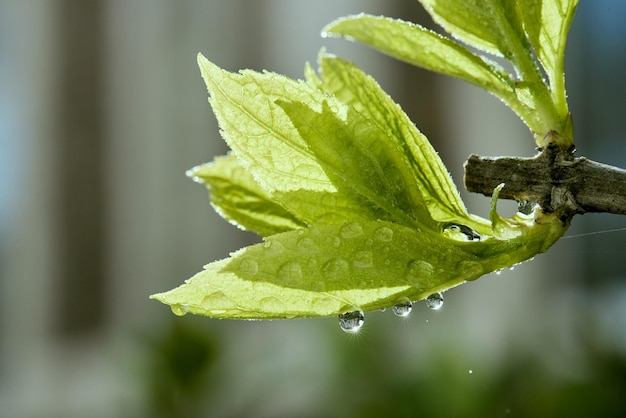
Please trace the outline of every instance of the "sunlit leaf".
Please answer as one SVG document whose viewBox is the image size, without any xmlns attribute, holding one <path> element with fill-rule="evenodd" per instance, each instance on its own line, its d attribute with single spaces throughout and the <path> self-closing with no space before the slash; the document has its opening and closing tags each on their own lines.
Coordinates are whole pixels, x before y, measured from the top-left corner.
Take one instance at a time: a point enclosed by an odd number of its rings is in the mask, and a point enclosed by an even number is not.
<svg viewBox="0 0 626 418">
<path fill-rule="evenodd" d="M 462 79 L 477 85 L 504 99 L 514 100 L 513 81 L 503 69 L 494 63 L 486 61 L 452 40 L 414 23 L 386 17 L 362 14 L 339 19 L 324 28 L 324 35 L 340 35 L 362 42 L 394 57 L 414 65 L 430 70 Z"/>
<path fill-rule="evenodd" d="M 231 73 L 221 69 L 199 54 L 198 61 L 202 75 L 208 87 L 211 105 L 220 125 L 223 136 L 236 156 L 253 175 L 258 183 L 267 191 L 277 190 L 286 191 L 305 189 L 321 191 L 334 191 L 334 188 L 281 108 L 275 103 L 277 99 L 290 100 L 301 100 L 311 103 L 321 103 L 322 94 L 305 83 L 273 73 L 259 73 L 245 69 L 239 73 Z"/>
<path fill-rule="evenodd" d="M 205 184 L 210 191 L 211 202 L 216 211 L 227 220 L 245 230 L 252 231 L 262 236 L 270 235 L 306 226 L 269 196 L 269 193 L 262 189 L 252 176 L 234 156 L 229 156 L 216 158 L 214 162 L 196 167 L 188 171 L 188 175 L 197 181 Z"/>
<path fill-rule="evenodd" d="M 452 38 L 445 37 L 418 25 L 400 20 L 362 14 L 339 19 L 326 27 L 323 33 L 327 35 L 337 35 L 362 42 L 392 56 L 423 68 L 462 79 L 485 89 L 501 99 L 524 121 L 534 134 L 537 146 L 546 147 L 544 138 L 552 131 L 559 132 L 563 147 L 573 144 L 572 126 L 565 95 L 563 68 L 566 36 L 577 4 L 576 0 L 420 0 L 436 22 L 449 32 Z M 508 60 L 514 70 L 511 74 L 485 56 L 476 53 L 456 41 L 462 42 L 471 47 Z M 544 73 L 548 75 L 549 82 L 544 81 Z"/>
<path fill-rule="evenodd" d="M 321 54 L 319 61 L 323 88 L 365 116 L 384 132 L 389 132 L 388 139 L 407 159 L 412 173 L 432 218 L 440 222 L 463 221 L 468 215 L 457 189 L 438 155 L 423 134 L 419 131 L 400 107 L 383 91 L 375 80 L 364 73 L 352 63 L 331 55 Z"/>
<path fill-rule="evenodd" d="M 564 60 L 567 35 L 573 19 L 578 2 L 578 0 L 517 0 L 519 14 L 523 20 L 524 29 L 549 79 L 552 95 L 557 107 L 562 114 L 567 112 L 564 75 Z"/>
</svg>

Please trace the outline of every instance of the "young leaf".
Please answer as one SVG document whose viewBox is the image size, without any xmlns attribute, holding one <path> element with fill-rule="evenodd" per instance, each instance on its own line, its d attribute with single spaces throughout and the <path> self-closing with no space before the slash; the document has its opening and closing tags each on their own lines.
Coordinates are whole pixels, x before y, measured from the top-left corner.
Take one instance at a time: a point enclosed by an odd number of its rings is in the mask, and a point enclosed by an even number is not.
<svg viewBox="0 0 626 418">
<path fill-rule="evenodd" d="M 401 111 L 373 81 L 347 62 L 324 58 L 321 81 L 309 69 L 306 84 L 268 73 L 243 72 L 233 75 L 201 60 L 201 66 L 222 131 L 235 153 L 191 172 L 211 187 L 213 203 L 229 220 L 267 235 L 262 243 L 234 252 L 229 259 L 214 262 L 178 288 L 152 297 L 170 305 L 175 313 L 191 313 L 226 318 L 266 319 L 335 315 L 351 309 L 373 310 L 391 306 L 403 298 L 415 300 L 477 278 L 485 273 L 520 262 L 548 248 L 566 229 L 556 217 L 538 212 L 529 217 L 500 218 L 495 210 L 498 188 L 492 203 L 491 223 L 467 214 L 445 168 L 423 136 L 416 130 Z M 276 172 L 277 162 L 259 157 L 265 146 L 277 147 L 281 156 L 294 158 L 290 172 Z M 297 163 L 317 168 L 305 176 Z M 288 185 L 279 173 L 297 183 Z M 280 162 L 286 170 L 290 163 Z"/>
<path fill-rule="evenodd" d="M 220 125 L 223 137 L 233 150 L 234 154 L 252 174 L 261 187 L 270 192 L 275 190 L 288 191 L 303 189 L 322 191 L 335 191 L 334 187 L 312 155 L 289 119 L 275 102 L 280 99 L 286 100 L 295 99 L 311 103 L 320 103 L 323 98 L 322 93 L 301 82 L 273 73 L 259 73 L 248 70 L 244 70 L 237 74 L 224 71 L 199 54 L 198 63 L 210 94 L 210 102 Z"/>
<path fill-rule="evenodd" d="M 299 102 L 279 102 L 311 149 L 322 167 L 339 191 L 348 190 L 366 199 L 387 214 L 386 218 L 408 225 L 416 226 L 420 225 L 434 227 L 434 223 L 428 212 L 421 193 L 412 174 L 404 154 L 394 147 L 386 132 L 380 129 L 360 114 L 350 108 L 344 121 L 324 102 L 320 113 Z"/>
<path fill-rule="evenodd" d="M 494 63 L 486 61 L 452 40 L 413 23 L 381 16 L 374 16 L 363 14 L 338 19 L 324 28 L 322 33 L 327 36 L 334 35 L 339 35 L 362 42 L 398 59 L 423 68 L 465 80 L 483 88 L 502 98 L 507 102 L 514 101 L 513 81 L 506 71 Z"/>
<path fill-rule="evenodd" d="M 272 235 L 281 232 L 304 227 L 304 224 L 280 205 L 256 182 L 252 176 L 233 155 L 218 157 L 211 163 L 202 165 L 189 170 L 187 174 L 193 179 L 206 185 L 210 192 L 211 204 L 219 214 L 227 220 L 245 230 L 252 231 L 262 236 Z"/>
<path fill-rule="evenodd" d="M 418 183 L 418 187 L 433 219 L 440 222 L 462 222 L 468 215 L 458 192 L 441 160 L 428 141 L 419 131 L 402 110 L 380 87 L 374 79 L 364 73 L 355 65 L 340 58 L 322 53 L 319 58 L 320 70 L 322 77 L 322 88 L 353 108 L 376 124 L 382 131 L 393 133 L 387 138 L 408 160 L 412 175 Z"/>
<path fill-rule="evenodd" d="M 560 113 L 567 113 L 567 106 L 565 90 L 564 69 L 564 59 L 567 35 L 573 19 L 578 2 L 578 0 L 518 0 L 519 15 L 523 18 L 524 29 L 548 77 L 553 99 Z"/>
<path fill-rule="evenodd" d="M 525 122 L 534 134 L 537 146 L 546 147 L 550 132 L 559 132 L 560 145 L 565 147 L 573 144 L 572 124 L 566 101 L 563 73 L 563 67 L 566 35 L 575 11 L 577 0 L 420 0 L 438 23 L 454 37 L 470 46 L 507 59 L 515 69 L 515 74 L 509 74 L 486 57 L 478 55 L 451 39 L 437 34 L 417 25 L 399 20 L 365 15 L 350 16 L 333 22 L 324 29 L 324 34 L 337 35 L 360 41 L 399 59 L 427 69 L 459 78 L 479 86 L 500 98 Z M 543 72 L 548 75 L 549 83 L 543 79 Z"/>
<path fill-rule="evenodd" d="M 356 308 L 368 311 L 390 307 L 402 299 L 420 300 L 435 292 L 443 291 L 469 280 L 475 280 L 486 272 L 503 268 L 522 261 L 545 249 L 561 236 L 563 230 L 559 222 L 548 222 L 537 226 L 533 217 L 508 220 L 502 230 L 515 231 L 516 237 L 507 240 L 485 237 L 482 241 L 471 242 L 447 238 L 442 234 L 415 229 L 385 221 L 360 221 L 340 225 L 322 224 L 267 237 L 264 243 L 251 246 L 232 254 L 231 258 L 211 263 L 201 272 L 176 289 L 151 297 L 171 306 L 174 312 L 181 314 L 188 312 L 220 318 L 269 319 L 335 315 Z"/>
</svg>

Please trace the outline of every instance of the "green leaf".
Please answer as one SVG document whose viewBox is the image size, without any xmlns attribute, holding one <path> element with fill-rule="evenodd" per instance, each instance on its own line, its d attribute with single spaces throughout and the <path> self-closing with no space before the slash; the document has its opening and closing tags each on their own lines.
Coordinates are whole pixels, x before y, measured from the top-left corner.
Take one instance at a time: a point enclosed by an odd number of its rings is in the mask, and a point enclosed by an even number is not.
<svg viewBox="0 0 626 418">
<path fill-rule="evenodd" d="M 419 131 L 402 110 L 380 87 L 374 79 L 364 73 L 355 65 L 340 58 L 322 53 L 319 59 L 323 89 L 350 106 L 374 123 L 381 131 L 391 133 L 386 136 L 391 145 L 399 150 L 406 157 L 412 177 L 417 181 L 417 186 L 432 218 L 440 222 L 464 222 L 468 215 L 457 189 L 439 156 L 423 134 Z"/>
<path fill-rule="evenodd" d="M 447 171 L 424 137 L 376 83 L 351 64 L 336 58 L 321 56 L 322 76 L 319 80 L 309 66 L 305 83 L 273 74 L 244 71 L 238 74 L 228 73 L 201 59 L 200 63 L 223 135 L 233 149 L 233 154 L 192 170 L 190 174 L 210 187 L 212 204 L 229 220 L 265 236 L 263 243 L 239 250 L 228 259 L 214 262 L 180 287 L 152 297 L 170 305 L 176 314 L 192 313 L 224 318 L 265 319 L 335 315 L 357 307 L 366 311 L 390 307 L 402 299 L 416 300 L 476 278 L 487 272 L 513 265 L 546 250 L 566 229 L 556 217 L 538 212 L 505 220 L 496 213 L 497 188 L 492 201 L 491 222 L 467 214 Z"/>
<path fill-rule="evenodd" d="M 300 100 L 310 103 L 321 103 L 323 97 L 322 93 L 303 82 L 290 79 L 274 73 L 259 73 L 245 69 L 238 74 L 224 71 L 199 54 L 198 63 L 210 94 L 210 103 L 217 118 L 224 138 L 232 149 L 235 155 L 252 174 L 257 182 L 267 191 L 291 191 L 301 189 L 321 191 L 335 191 L 333 186 L 282 109 L 276 104 L 276 100 Z"/>
<path fill-rule="evenodd" d="M 345 191 L 361 196 L 388 215 L 384 218 L 393 219 L 406 225 L 426 225 L 434 227 L 434 223 L 430 215 L 404 155 L 395 147 L 385 131 L 381 130 L 362 115 L 350 108 L 344 120 L 324 102 L 320 113 L 301 103 L 279 102 L 311 149 L 324 170 L 340 192 Z"/>
<path fill-rule="evenodd" d="M 221 318 L 258 319 L 292 318 L 335 315 L 356 308 L 371 311 L 389 307 L 404 299 L 420 300 L 435 292 L 443 291 L 469 280 L 475 280 L 486 272 L 512 265 L 532 256 L 552 239 L 553 223 L 530 229 L 521 224 L 517 225 L 523 235 L 511 240 L 502 241 L 492 238 L 477 242 L 466 242 L 445 238 L 441 234 L 409 228 L 394 223 L 379 221 L 361 221 L 338 225 L 319 225 L 267 237 L 264 243 L 251 246 L 232 254 L 231 258 L 209 264 L 204 270 L 176 289 L 151 297 L 171 306 L 174 312 L 181 314 L 187 312 Z M 524 225 L 532 224 L 534 219 Z"/>
<path fill-rule="evenodd" d="M 577 0 L 420 0 L 431 14 L 434 20 L 447 30 L 454 38 L 472 47 L 507 59 L 515 70 L 515 74 L 510 74 L 487 57 L 478 55 L 451 39 L 409 22 L 361 14 L 340 19 L 325 27 L 323 34 L 342 36 L 362 42 L 399 59 L 429 70 L 459 78 L 483 88 L 501 99 L 523 120 L 535 135 L 537 146 L 544 147 L 548 138 L 558 138 L 562 147 L 573 144 L 572 122 L 567 106 L 564 86 L 563 69 L 566 36 L 577 4 Z M 543 78 L 543 71 L 548 75 L 549 85 Z M 558 132 L 560 136 L 547 136 L 551 132 Z"/>
<path fill-rule="evenodd" d="M 419 0 L 437 23 L 459 40 L 497 56 L 504 56 L 509 55 L 500 28 L 499 16 L 492 11 L 493 5 L 490 0 Z"/>
<path fill-rule="evenodd" d="M 523 19 L 524 29 L 549 79 L 552 96 L 557 108 L 561 114 L 567 114 L 567 106 L 565 90 L 564 69 L 564 61 L 567 36 L 570 27 L 578 4 L 578 0 L 519 0 L 517 4 L 519 9 L 519 14 Z"/>
<path fill-rule="evenodd" d="M 452 40 L 413 23 L 386 17 L 362 14 L 339 19 L 324 28 L 323 35 L 339 35 L 362 42 L 398 59 L 423 68 L 462 79 L 481 87 L 501 98 L 507 102 L 515 102 L 513 87 L 514 82 L 506 71 L 493 62 L 488 62 Z"/>
<path fill-rule="evenodd" d="M 195 180 L 206 185 L 210 192 L 211 204 L 219 214 L 227 220 L 245 230 L 252 231 L 262 236 L 272 235 L 277 233 L 304 227 L 303 223 L 277 203 L 269 194 L 262 189 L 252 176 L 234 156 L 230 155 L 225 157 L 218 157 L 211 163 L 202 165 L 189 170 L 187 174 Z"/>
</svg>

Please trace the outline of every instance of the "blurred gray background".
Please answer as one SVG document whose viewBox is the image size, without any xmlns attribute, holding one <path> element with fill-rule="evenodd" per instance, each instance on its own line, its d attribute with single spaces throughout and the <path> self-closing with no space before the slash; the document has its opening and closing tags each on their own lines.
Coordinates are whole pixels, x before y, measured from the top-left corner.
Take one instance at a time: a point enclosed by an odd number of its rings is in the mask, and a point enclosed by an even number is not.
<svg viewBox="0 0 626 418">
<path fill-rule="evenodd" d="M 494 274 L 447 292 L 444 309 L 435 313 L 418 304 L 407 321 L 388 312 L 368 314 L 363 332 L 355 337 L 341 333 L 335 318 L 268 322 L 238 322 L 176 316 L 147 295 L 173 288 L 208 263 L 258 239 L 227 224 L 212 211 L 204 188 L 185 177 L 185 170 L 225 152 L 195 60 L 198 51 L 225 69 L 254 68 L 301 77 L 305 61 L 314 62 L 321 46 L 354 61 L 375 77 L 432 141 L 461 189 L 463 162 L 469 154 L 533 156 L 535 147 L 527 130 L 503 104 L 476 88 L 402 64 L 358 44 L 318 36 L 323 26 L 338 17 L 363 11 L 431 24 L 417 0 L 229 0 L 0 0 L 0 408 L 2 417 L 181 417 L 572 416 L 623 416 L 626 385 L 626 281 L 624 266 L 626 231 L 561 239 L 549 252 L 510 271 Z M 618 0 L 581 1 L 569 41 L 566 81 L 575 122 L 578 155 L 626 168 L 625 130 L 626 3 Z M 591 214 L 576 218 L 569 236 L 626 227 L 626 218 Z M 488 198 L 462 193 L 471 212 L 487 217 Z M 501 212 L 510 216 L 515 209 L 511 202 L 501 202 Z"/>
</svg>

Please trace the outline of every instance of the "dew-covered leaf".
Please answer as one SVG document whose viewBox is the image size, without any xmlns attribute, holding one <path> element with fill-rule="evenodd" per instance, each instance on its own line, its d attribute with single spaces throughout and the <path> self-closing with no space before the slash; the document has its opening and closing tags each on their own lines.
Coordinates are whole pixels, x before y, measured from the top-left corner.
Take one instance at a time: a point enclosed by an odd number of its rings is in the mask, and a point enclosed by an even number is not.
<svg viewBox="0 0 626 418">
<path fill-rule="evenodd" d="M 323 88 L 370 120 L 382 131 L 390 133 L 386 138 L 407 158 L 410 169 L 432 218 L 440 222 L 464 222 L 468 215 L 457 189 L 438 155 L 426 138 L 416 127 L 400 107 L 385 93 L 374 79 L 366 74 L 355 65 L 341 58 L 321 53 L 319 60 Z"/>
<path fill-rule="evenodd" d="M 435 22 L 439 24 L 456 38 L 468 44 L 498 56 L 505 56 L 507 50 L 498 20 L 498 15 L 492 9 L 500 3 L 489 0 L 420 0 Z"/>
<path fill-rule="evenodd" d="M 345 190 L 363 197 L 389 215 L 385 217 L 407 225 L 435 227 L 435 222 L 431 217 L 411 170 L 407 156 L 396 147 L 388 132 L 377 126 L 363 115 L 349 107 L 344 121 L 325 101 L 319 113 L 305 104 L 293 102 L 280 102 L 281 105 L 308 144 L 321 166 L 340 192 Z"/>
<path fill-rule="evenodd" d="M 390 307 L 402 300 L 419 300 L 467 281 L 476 279 L 486 272 L 512 265 L 530 257 L 550 239 L 551 226 L 547 225 L 531 230 L 520 227 L 524 234 L 533 234 L 505 241 L 486 236 L 484 241 L 468 242 L 446 238 L 440 234 L 406 227 L 394 223 L 379 221 L 361 221 L 343 224 L 323 224 L 266 237 L 265 242 L 245 248 L 235 253 L 228 259 L 209 264 L 205 269 L 176 289 L 152 297 L 171 306 L 176 313 L 186 312 L 222 318 L 263 319 L 306 317 L 335 315 L 356 308 L 368 311 Z"/>
<path fill-rule="evenodd" d="M 248 70 L 232 73 L 221 69 L 199 54 L 198 63 L 210 94 L 209 100 L 219 123 L 223 137 L 241 162 L 253 175 L 256 181 L 266 190 L 270 192 L 275 190 L 288 191 L 303 189 L 322 191 L 335 191 L 334 186 L 330 182 L 283 110 L 276 104 L 276 100 L 301 100 L 308 103 L 321 103 L 323 94 L 302 81 L 296 81 L 274 73 L 260 73 Z"/>
<path fill-rule="evenodd" d="M 263 236 L 271 235 L 281 232 L 303 227 L 307 224 L 300 221 L 279 204 L 256 182 L 252 176 L 233 155 L 218 157 L 211 163 L 198 166 L 188 171 L 188 175 L 194 179 L 206 185 L 210 192 L 211 204 L 219 214 L 227 220 L 245 230 L 251 231 Z"/>
<path fill-rule="evenodd" d="M 360 14 L 339 19 L 324 28 L 324 34 L 329 35 L 339 35 L 362 42 L 398 59 L 423 68 L 462 79 L 479 86 L 493 93 L 507 102 L 514 100 L 512 85 L 513 81 L 505 71 L 494 63 L 488 62 L 452 40 L 416 24 L 393 18 Z"/>
</svg>

